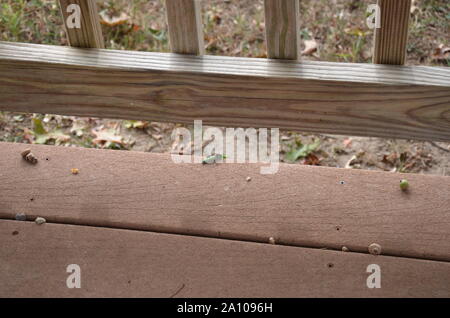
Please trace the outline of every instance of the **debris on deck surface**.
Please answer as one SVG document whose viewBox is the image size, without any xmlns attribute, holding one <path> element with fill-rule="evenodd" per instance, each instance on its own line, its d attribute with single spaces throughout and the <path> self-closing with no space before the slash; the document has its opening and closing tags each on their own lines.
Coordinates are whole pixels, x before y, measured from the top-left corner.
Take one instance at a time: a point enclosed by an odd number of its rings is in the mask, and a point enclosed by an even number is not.
<svg viewBox="0 0 450 318">
<path fill-rule="evenodd" d="M 79 169 L 77 168 L 72 168 L 71 171 L 72 174 L 77 175 L 79 173 Z"/>
<path fill-rule="evenodd" d="M 409 182 L 405 179 L 404 179 L 400 181 L 400 186 L 401 190 L 405 191 L 408 190 L 409 186 Z"/>
<path fill-rule="evenodd" d="M 46 223 L 46 219 L 42 217 L 38 217 L 35 219 L 35 223 L 39 225 Z"/>
<path fill-rule="evenodd" d="M 202 161 L 203 164 L 212 164 L 216 163 L 221 162 L 228 157 L 225 156 L 227 155 L 218 154 L 213 155 L 209 156 Z"/>
<path fill-rule="evenodd" d="M 38 160 L 33 153 L 32 154 L 30 149 L 25 149 L 21 154 L 22 158 L 28 162 L 32 164 L 36 164 L 38 161 Z"/>
<path fill-rule="evenodd" d="M 380 255 L 382 250 L 381 246 L 380 245 L 376 243 L 371 243 L 373 244 L 369 245 L 368 249 L 370 254 L 375 255 Z"/>
<path fill-rule="evenodd" d="M 19 221 L 26 221 L 26 214 L 24 213 L 18 213 L 15 215 L 15 219 Z"/>
</svg>

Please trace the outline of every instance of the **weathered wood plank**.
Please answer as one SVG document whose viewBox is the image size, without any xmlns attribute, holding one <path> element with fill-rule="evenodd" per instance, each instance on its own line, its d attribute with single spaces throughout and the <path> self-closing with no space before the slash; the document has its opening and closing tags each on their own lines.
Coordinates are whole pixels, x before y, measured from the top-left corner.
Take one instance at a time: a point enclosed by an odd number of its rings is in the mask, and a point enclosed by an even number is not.
<svg viewBox="0 0 450 318">
<path fill-rule="evenodd" d="M 201 118 L 205 124 L 221 126 L 255 127 L 277 127 L 282 129 L 355 135 L 450 141 L 450 69 L 437 67 L 405 67 L 365 64 L 281 61 L 265 59 L 206 56 L 200 57 L 171 54 L 88 49 L 2 42 L 0 48 L 0 110 L 31 112 L 189 123 Z"/>
<path fill-rule="evenodd" d="M 376 29 L 374 40 L 374 51 L 373 62 L 379 64 L 385 64 L 402 65 L 405 63 L 406 55 L 406 50 L 408 34 L 409 21 L 411 5 L 411 0 L 378 0 L 378 4 L 380 8 L 381 20 L 381 27 Z"/>
<path fill-rule="evenodd" d="M 299 57 L 300 48 L 299 47 L 300 40 L 299 31 L 299 0 L 264 0 L 265 20 L 267 51 L 268 58 L 297 60 Z"/>
<path fill-rule="evenodd" d="M 7 221 L 0 219 L 0 297 L 231 297 L 450 297 L 450 263 L 368 255 L 244 242 L 124 230 L 53 224 L 37 225 L 31 222 Z M 381 272 L 381 289 L 368 289 L 367 284 L 367 267 L 371 264 L 378 264 Z M 67 289 L 66 281 L 69 275 L 66 271 L 68 264 L 80 265 L 80 289 Z"/>
<path fill-rule="evenodd" d="M 204 43 L 201 13 L 200 0 L 166 0 L 166 11 L 169 34 L 169 39 L 172 52 L 184 54 L 193 54 L 200 55 L 204 54 Z"/>
<path fill-rule="evenodd" d="M 97 9 L 97 5 L 95 0 L 59 0 L 61 12 L 69 40 L 70 45 L 75 47 L 90 48 L 104 48 L 104 40 L 102 32 Z M 67 23 L 68 19 L 73 22 L 73 14 L 76 14 L 74 9 L 68 8 L 71 5 L 77 5 L 80 9 L 80 23 L 79 27 L 70 27 Z"/>
<path fill-rule="evenodd" d="M 389 173 L 283 164 L 275 175 L 260 175 L 260 164 L 226 164 L 210 165 L 173 163 L 169 155 L 47 146 L 30 146 L 39 161 L 37 165 L 30 165 L 22 159 L 20 153 L 29 146 L 21 144 L 1 143 L 0 148 L 0 218 L 14 219 L 17 213 L 26 213 L 31 221 L 41 215 L 51 222 L 138 229 L 162 232 L 188 234 L 265 242 L 272 236 L 281 244 L 323 248 L 341 249 L 344 245 L 352 251 L 367 253 L 369 244 L 377 243 L 382 246 L 383 254 L 450 261 L 450 177 Z M 410 190 L 406 194 L 399 189 L 399 180 L 406 177 L 410 182 Z M 70 168 L 79 168 L 80 174 L 73 175 Z M 245 180 L 251 176 L 251 183 Z"/>
</svg>

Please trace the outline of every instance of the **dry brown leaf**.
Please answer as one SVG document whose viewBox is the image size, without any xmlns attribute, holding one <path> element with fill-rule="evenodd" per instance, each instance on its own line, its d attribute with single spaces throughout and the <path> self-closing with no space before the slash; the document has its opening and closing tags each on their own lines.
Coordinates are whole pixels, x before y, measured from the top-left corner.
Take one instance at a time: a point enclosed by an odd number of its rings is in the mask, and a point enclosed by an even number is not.
<svg viewBox="0 0 450 318">
<path fill-rule="evenodd" d="M 93 141 L 94 144 L 103 145 L 107 143 L 114 143 L 122 145 L 124 145 L 123 137 L 119 135 L 115 134 L 115 131 L 110 129 L 103 129 L 101 130 L 92 130 L 92 132 L 95 136 L 96 137 Z"/>
<path fill-rule="evenodd" d="M 352 139 L 350 138 L 348 138 L 343 141 L 343 145 L 347 148 L 351 147 L 352 141 Z"/>
<path fill-rule="evenodd" d="M 321 159 L 319 159 L 316 155 L 312 154 L 310 154 L 304 159 L 303 164 L 306 165 L 311 165 L 316 166 L 320 165 Z"/>
<path fill-rule="evenodd" d="M 110 27 L 119 25 L 127 23 L 129 16 L 124 12 L 123 11 L 119 17 L 116 17 L 110 16 L 105 12 L 104 11 L 100 13 L 100 18 L 101 18 L 100 22 L 105 25 L 110 26 Z"/>
<path fill-rule="evenodd" d="M 318 46 L 317 42 L 313 39 L 314 40 L 306 40 L 304 41 L 305 45 L 305 49 L 303 50 L 301 54 L 304 55 L 311 55 L 317 51 Z"/>
<path fill-rule="evenodd" d="M 441 43 L 438 48 L 435 49 L 432 56 L 433 60 L 435 60 L 443 62 L 450 58 L 450 47 L 444 47 L 443 43 L 442 45 Z"/>
</svg>

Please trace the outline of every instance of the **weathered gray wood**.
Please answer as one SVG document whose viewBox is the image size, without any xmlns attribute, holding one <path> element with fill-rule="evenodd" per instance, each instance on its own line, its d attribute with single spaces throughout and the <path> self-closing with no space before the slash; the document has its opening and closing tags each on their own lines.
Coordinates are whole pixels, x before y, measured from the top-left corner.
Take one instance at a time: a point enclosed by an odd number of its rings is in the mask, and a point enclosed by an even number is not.
<svg viewBox="0 0 450 318">
<path fill-rule="evenodd" d="M 450 177 L 403 174 L 281 164 L 277 174 L 261 176 L 259 164 L 226 164 L 210 165 L 173 163 L 169 155 L 132 152 L 2 143 L 0 147 L 0 218 L 14 219 L 16 213 L 26 213 L 31 221 L 39 215 L 51 222 L 55 222 L 136 229 L 266 242 L 273 236 L 279 244 L 338 249 L 346 246 L 352 251 L 368 253 L 368 246 L 373 243 L 382 245 L 382 254 L 450 261 Z M 29 147 L 39 161 L 35 166 L 22 159 L 21 152 Z M 399 180 L 406 177 L 411 185 L 408 193 L 400 191 Z M 71 168 L 79 168 L 79 174 L 73 176 Z"/>
<path fill-rule="evenodd" d="M 102 32 L 97 9 L 97 5 L 95 0 L 59 0 L 61 12 L 70 45 L 75 47 L 90 48 L 104 48 L 104 40 Z M 73 13 L 67 12 L 68 5 L 79 5 L 81 15 L 80 18 L 80 28 L 69 28 L 67 25 L 67 20 Z"/>
<path fill-rule="evenodd" d="M 365 64 L 281 61 L 276 60 L 209 56 L 200 57 L 171 54 L 88 49 L 0 42 L 0 110 L 136 119 L 188 123 L 192 123 L 194 119 L 202 119 L 205 124 L 244 127 L 277 127 L 282 129 L 355 135 L 450 141 L 450 69 L 442 67 L 405 67 Z"/>
<path fill-rule="evenodd" d="M 31 222 L 7 221 L 0 219 L 0 297 L 450 297 L 450 263 L 350 253 L 224 240 L 80 226 L 51 224 L 37 225 Z M 69 289 L 65 283 L 69 275 L 66 271 L 68 264 L 80 265 L 81 289 Z M 367 288 L 367 267 L 371 264 L 377 264 L 381 271 L 381 289 L 371 289 Z"/>
<path fill-rule="evenodd" d="M 200 55 L 204 53 L 204 44 L 202 24 L 201 13 L 200 0 L 166 0 L 166 13 L 169 32 L 169 37 L 171 49 L 173 53 L 192 54 Z"/>
<path fill-rule="evenodd" d="M 290 59 L 295 60 L 299 58 L 300 46 L 300 37 L 299 32 L 300 28 L 299 23 L 299 0 L 264 0 L 265 16 L 265 22 L 267 49 L 267 54 L 268 58 L 281 59 Z"/>
<path fill-rule="evenodd" d="M 379 64 L 385 64 L 402 65 L 405 63 L 408 32 L 411 4 L 411 0 L 378 0 L 378 4 L 380 8 L 381 21 L 381 27 L 376 29 L 374 40 L 374 51 L 373 62 Z"/>
</svg>

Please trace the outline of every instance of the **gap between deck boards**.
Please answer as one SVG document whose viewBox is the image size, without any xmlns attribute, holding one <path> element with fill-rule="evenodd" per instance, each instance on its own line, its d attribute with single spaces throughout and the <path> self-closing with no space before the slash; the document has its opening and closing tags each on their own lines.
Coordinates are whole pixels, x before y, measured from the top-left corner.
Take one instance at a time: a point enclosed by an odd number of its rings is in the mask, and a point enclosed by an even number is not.
<svg viewBox="0 0 450 318">
<path fill-rule="evenodd" d="M 260 240 L 240 238 L 222 237 L 218 236 L 206 235 L 173 231 L 159 231 L 156 229 L 141 229 L 129 227 L 111 226 L 96 224 L 71 223 L 71 222 L 63 223 L 65 222 L 52 222 L 48 224 L 67 225 L 89 227 L 116 230 L 124 230 L 142 232 L 163 234 L 192 237 L 206 238 L 218 240 L 222 240 L 242 242 L 262 244 L 270 244 L 270 242 L 264 242 Z M 346 253 L 351 253 L 367 255 L 371 255 L 369 252 L 349 250 L 345 252 L 339 249 L 331 247 L 320 247 L 316 245 L 301 244 L 289 244 L 281 242 L 279 243 L 275 242 L 276 243 L 271 245 L 285 246 L 318 250 L 339 252 Z M 384 256 L 408 259 L 413 259 L 431 261 L 450 263 L 450 261 L 443 259 L 429 258 L 423 257 L 401 256 L 387 253 L 383 253 L 379 256 Z M 17 222 L 24 222 L 35 223 L 32 220 L 20 221 L 8 219 L 9 218 L 0 217 L 0 221 L 3 220 Z"/>
</svg>

